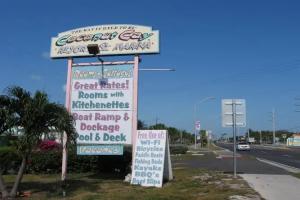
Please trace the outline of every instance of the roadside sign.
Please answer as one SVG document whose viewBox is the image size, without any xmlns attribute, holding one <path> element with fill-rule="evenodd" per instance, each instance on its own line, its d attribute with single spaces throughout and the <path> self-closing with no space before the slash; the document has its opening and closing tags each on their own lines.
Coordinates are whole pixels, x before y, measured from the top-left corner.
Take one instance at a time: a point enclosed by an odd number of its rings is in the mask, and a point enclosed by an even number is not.
<svg viewBox="0 0 300 200">
<path fill-rule="evenodd" d="M 101 145 L 94 144 L 96 145 L 79 145 L 81 144 L 77 145 L 77 155 L 123 155 L 123 145 L 117 144 Z"/>
<path fill-rule="evenodd" d="M 56 37 L 52 37 L 51 44 L 51 49 L 50 53 L 52 58 L 84 57 L 88 57 L 95 56 L 88 53 L 87 45 L 92 44 L 98 45 L 100 51 L 98 55 L 125 55 L 144 54 L 148 54 L 159 53 L 159 31 L 155 30 L 152 30 L 152 27 L 135 25 L 127 24 L 111 24 L 109 25 L 101 25 L 79 28 L 59 33 Z"/>
<path fill-rule="evenodd" d="M 96 66 L 76 67 L 72 67 L 71 104 L 71 111 L 76 123 L 75 127 L 78 134 L 77 140 L 77 144 L 131 144 L 133 105 L 133 65 L 114 65 L 106 68 L 103 75 L 109 77 L 107 85 L 99 85 L 98 80 L 102 75 L 101 68 Z"/>
<path fill-rule="evenodd" d="M 245 99 L 222 99 L 222 127 L 233 127 L 233 115 L 234 113 L 233 109 L 233 105 L 235 105 L 236 124 L 237 127 L 245 127 L 246 125 L 246 104 Z"/>
<path fill-rule="evenodd" d="M 200 121 L 196 121 L 195 124 L 195 129 L 196 131 L 200 131 L 201 129 Z"/>
<path fill-rule="evenodd" d="M 282 138 L 286 138 L 287 136 L 287 134 L 282 134 Z"/>
<path fill-rule="evenodd" d="M 168 135 L 167 130 L 138 130 L 136 138 L 136 146 L 135 144 L 133 163 L 131 184 L 146 186 L 162 187 L 163 180 L 172 180 L 173 178 L 170 155 L 169 146 Z"/>
<path fill-rule="evenodd" d="M 249 137 L 248 140 L 249 143 L 254 143 L 255 142 L 255 138 L 253 137 Z"/>
<path fill-rule="evenodd" d="M 236 137 L 237 127 L 245 127 L 246 125 L 246 112 L 245 99 L 222 99 L 222 126 L 225 127 L 232 127 L 233 131 L 233 157 L 234 167 L 233 165 L 234 171 L 234 178 L 238 177 L 237 176 L 236 146 Z"/>
</svg>

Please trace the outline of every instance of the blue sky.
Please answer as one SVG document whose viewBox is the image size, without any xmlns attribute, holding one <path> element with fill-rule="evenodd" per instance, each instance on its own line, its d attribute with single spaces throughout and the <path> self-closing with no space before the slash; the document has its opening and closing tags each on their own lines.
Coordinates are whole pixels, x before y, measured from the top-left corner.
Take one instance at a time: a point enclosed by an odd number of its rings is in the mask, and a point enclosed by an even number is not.
<svg viewBox="0 0 300 200">
<path fill-rule="evenodd" d="M 252 129 L 272 129 L 271 116 L 272 107 L 276 109 L 276 125 L 278 129 L 300 130 L 300 113 L 295 112 L 296 108 L 295 103 L 300 103 L 295 98 L 300 96 L 300 1 L 265 1 L 261 0 L 251 1 L 224 1 L 220 0 L 194 1 L 190 0 L 180 1 L 141 1 L 92 1 L 12 1 L 1 1 L 0 16 L 0 28 L 1 46 L 0 51 L 1 67 L 0 82 L 1 90 L 10 85 L 19 85 L 31 91 L 39 89 L 47 92 L 53 101 L 64 103 L 65 94 L 63 88 L 66 81 L 66 60 L 53 60 L 49 59 L 50 38 L 61 32 L 80 27 L 105 24 L 136 24 L 150 26 L 160 31 L 160 45 L 161 53 L 157 55 L 146 55 L 142 56 L 141 68 L 154 67 L 164 68 L 169 67 L 175 68 L 177 72 L 140 72 L 139 84 L 139 118 L 149 125 L 155 123 L 155 119 L 168 125 L 191 131 L 193 127 L 193 109 L 195 103 L 208 96 L 213 96 L 217 99 L 202 103 L 197 106 L 197 117 L 201 122 L 203 129 L 213 129 L 215 133 L 230 132 L 232 130 L 220 128 L 221 98 L 245 98 L 247 103 L 247 121 Z M 130 55 L 119 59 L 133 59 Z"/>
</svg>

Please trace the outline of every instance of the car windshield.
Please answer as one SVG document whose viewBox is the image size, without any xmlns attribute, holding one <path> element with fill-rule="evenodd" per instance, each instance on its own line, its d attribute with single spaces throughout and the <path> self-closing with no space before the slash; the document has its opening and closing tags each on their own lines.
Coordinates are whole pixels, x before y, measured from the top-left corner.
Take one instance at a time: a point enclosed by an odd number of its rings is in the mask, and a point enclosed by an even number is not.
<svg viewBox="0 0 300 200">
<path fill-rule="evenodd" d="M 246 145 L 248 144 L 244 142 L 242 143 L 238 143 L 241 145 Z"/>
</svg>

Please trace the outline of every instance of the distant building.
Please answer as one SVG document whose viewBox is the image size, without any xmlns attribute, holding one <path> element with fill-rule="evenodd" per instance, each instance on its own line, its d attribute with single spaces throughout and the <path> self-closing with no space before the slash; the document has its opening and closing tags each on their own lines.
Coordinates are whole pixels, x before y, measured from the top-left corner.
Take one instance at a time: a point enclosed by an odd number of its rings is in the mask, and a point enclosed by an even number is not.
<svg viewBox="0 0 300 200">
<path fill-rule="evenodd" d="M 287 146 L 300 146 L 300 134 L 299 133 L 297 134 L 293 134 L 292 137 L 287 138 Z"/>
</svg>

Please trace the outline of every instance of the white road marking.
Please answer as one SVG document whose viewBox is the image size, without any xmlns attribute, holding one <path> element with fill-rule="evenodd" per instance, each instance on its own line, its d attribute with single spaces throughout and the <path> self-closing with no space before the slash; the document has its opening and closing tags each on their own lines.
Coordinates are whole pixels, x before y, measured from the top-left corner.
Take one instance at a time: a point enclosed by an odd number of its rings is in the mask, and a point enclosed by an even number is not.
<svg viewBox="0 0 300 200">
<path fill-rule="evenodd" d="M 261 158 L 257 158 L 259 157 L 255 158 L 261 162 L 267 163 L 267 164 L 275 166 L 279 168 L 281 168 L 289 172 L 296 173 L 300 173 L 300 169 L 298 168 L 287 165 L 280 163 L 268 160 Z"/>
<path fill-rule="evenodd" d="M 293 157 L 290 155 L 284 154 L 286 155 L 282 155 L 282 156 L 287 157 Z"/>
</svg>

